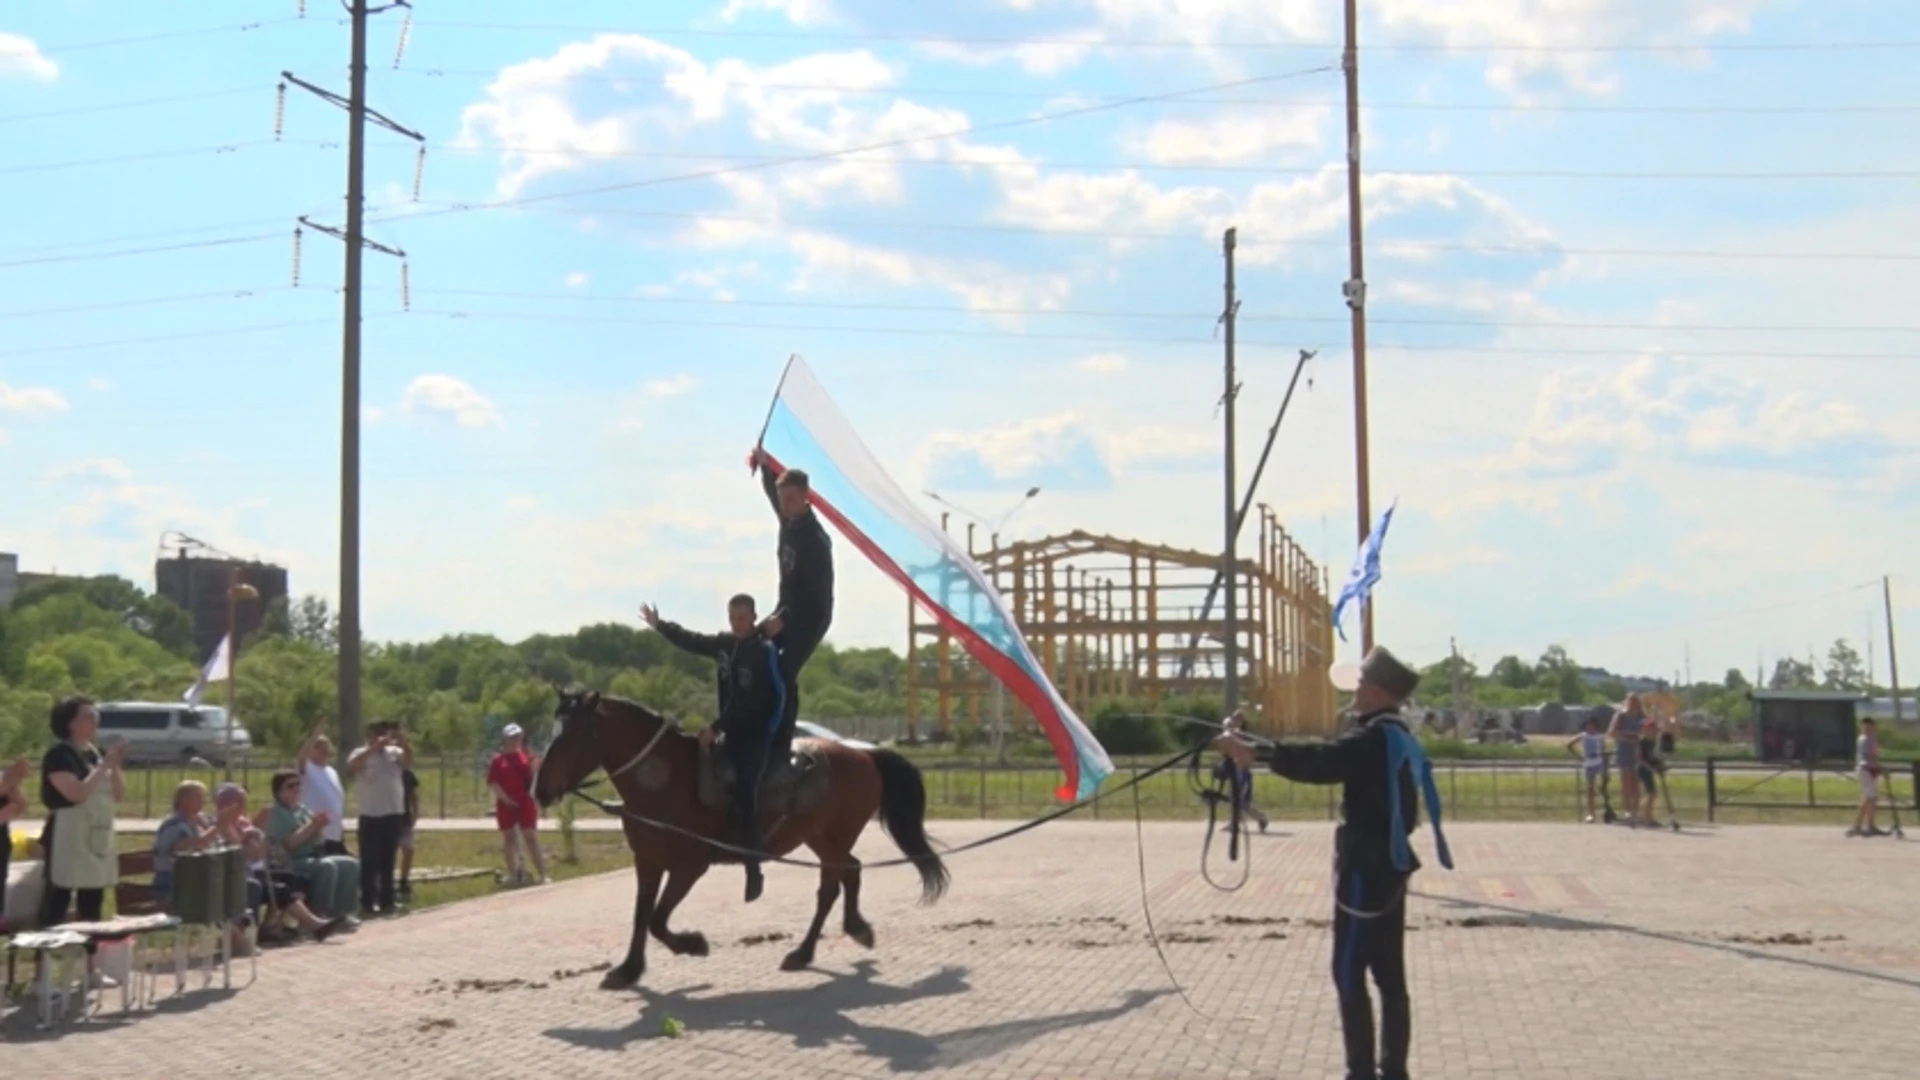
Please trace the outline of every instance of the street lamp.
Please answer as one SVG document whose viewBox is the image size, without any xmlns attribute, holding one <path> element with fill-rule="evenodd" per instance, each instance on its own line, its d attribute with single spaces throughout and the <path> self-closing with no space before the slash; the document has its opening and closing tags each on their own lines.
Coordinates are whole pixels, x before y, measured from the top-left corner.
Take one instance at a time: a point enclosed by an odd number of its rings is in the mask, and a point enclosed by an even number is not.
<svg viewBox="0 0 1920 1080">
<path fill-rule="evenodd" d="M 1035 486 L 1029 488 L 1005 511 L 991 522 L 981 516 L 954 503 L 935 492 L 930 490 L 923 490 L 923 494 L 943 505 L 962 514 L 988 529 L 990 536 L 996 537 L 1008 520 L 1041 492 L 1041 487 Z"/>
<path fill-rule="evenodd" d="M 239 650 L 237 626 L 238 602 L 259 600 L 259 593 L 252 585 L 239 581 L 237 569 L 228 590 L 228 655 L 226 721 L 221 734 L 223 779 L 230 781 L 232 777 L 231 762 L 231 733 L 236 722 L 237 663 Z"/>
</svg>

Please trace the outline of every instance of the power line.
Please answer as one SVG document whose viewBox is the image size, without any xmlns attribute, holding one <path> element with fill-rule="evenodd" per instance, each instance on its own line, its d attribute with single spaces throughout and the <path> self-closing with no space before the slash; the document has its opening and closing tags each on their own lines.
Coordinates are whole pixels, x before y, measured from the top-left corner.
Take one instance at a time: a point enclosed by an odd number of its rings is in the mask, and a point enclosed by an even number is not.
<svg viewBox="0 0 1920 1080">
<path fill-rule="evenodd" d="M 1040 124 L 1217 89 L 1277 82 L 1337 70 L 1337 65 L 1322 65 L 1290 72 L 1222 82 L 1186 91 L 1176 91 L 1125 99 L 1105 104 L 1084 106 L 1039 115 L 979 125 L 973 124 L 939 133 L 903 137 L 853 147 L 636 180 L 534 196 L 525 196 L 406 215 L 414 219 L 522 206 L 762 170 L 786 165 L 838 159 L 856 154 Z"/>
<path fill-rule="evenodd" d="M 1514 170 L 1406 169 L 1384 166 L 1370 169 L 1369 176 L 1631 180 L 1713 180 L 1920 179 L 1920 169 L 1886 170 L 1838 170 L 1771 172 L 1611 171 L 1559 169 Z M 895 166 L 940 166 L 970 168 L 1040 168 L 1118 171 L 1160 171 L 1314 177 L 1330 166 L 1279 166 L 1267 164 L 1211 164 L 1124 160 L 1108 161 L 1039 160 L 1019 158 L 997 159 L 973 157 L 856 157 L 850 152 L 834 157 L 837 163 Z M 679 151 L 594 151 L 562 148 L 503 146 L 460 146 L 447 149 L 466 154 L 496 153 L 592 160 L 610 159 L 704 161 L 728 164 L 786 164 L 788 155 Z"/>
<path fill-rule="evenodd" d="M 1035 340 L 1144 345 L 1218 345 L 1210 336 L 1158 336 L 965 328 L 816 324 L 668 318 L 622 318 L 538 312 L 414 308 L 410 315 L 462 321 L 517 321 L 554 324 L 676 326 L 728 331 L 833 333 L 925 337 Z M 310 319 L 148 336 L 33 347 L 0 352 L 1 359 L 231 336 L 328 324 L 327 319 Z M 1511 355 L 1547 358 L 1574 356 L 1626 357 L 1642 351 L 1637 348 L 1462 346 L 1399 342 L 1374 342 L 1375 349 L 1412 353 L 1443 353 L 1458 356 Z M 1676 356 L 1704 359 L 1920 360 L 1920 353 L 1670 349 Z M 1286 350 L 1309 348 L 1330 355 L 1345 349 L 1345 343 L 1239 339 L 1239 345 Z M 408 315 L 398 309 L 365 316 L 369 318 Z"/>
<path fill-rule="evenodd" d="M 1673 114 L 1727 115 L 1732 114 L 1773 115 L 1809 114 L 1819 115 L 1920 113 L 1920 104 L 1795 104 L 1775 105 L 1737 104 L 1618 104 L 1490 102 L 1486 103 L 1444 102 L 1363 101 L 1362 110 L 1518 113 Z M 884 86 L 853 86 L 831 83 L 799 83 L 743 79 L 709 81 L 713 85 L 737 88 L 836 93 L 849 97 L 941 97 L 1046 102 L 1069 96 L 1061 93 L 1003 89 L 919 86 L 908 84 Z M 1169 105 L 1299 108 L 1332 106 L 1332 98 L 1195 97 L 1169 100 Z M 400 69 L 397 74 L 427 78 L 462 77 L 496 78 L 501 69 L 431 68 L 427 69 Z M 581 72 L 568 75 L 568 81 L 632 84 L 632 77 Z M 1090 104 L 1124 99 L 1105 95 L 1071 95 Z"/>
<path fill-rule="evenodd" d="M 807 227 L 1006 234 L 1098 239 L 1150 240 L 1197 240 L 1200 232 L 1181 232 L 1067 228 L 982 222 L 941 223 L 922 220 L 832 217 L 799 223 L 780 217 L 694 211 L 662 211 L 595 208 L 587 212 L 596 217 L 700 221 L 705 220 Z M 1373 250 L 1396 249 L 1518 255 L 1577 255 L 1644 258 L 1755 259 L 1798 261 L 1920 261 L 1920 253 L 1738 251 L 1734 250 L 1652 248 L 1588 248 L 1553 245 L 1507 245 L 1473 242 L 1386 240 L 1373 243 Z M 1294 246 L 1347 248 L 1347 239 L 1288 238 L 1284 243 Z"/>
<path fill-rule="evenodd" d="M 26 113 L 0 114 L 0 124 L 87 115 L 190 102 L 195 102 L 262 92 L 271 89 L 271 83 L 208 92 L 162 97 L 154 97 L 99 105 Z"/>
<path fill-rule="evenodd" d="M 246 33 L 303 21 L 297 17 L 275 19 L 189 29 L 39 48 L 41 54 L 63 54 L 109 48 L 231 33 Z"/>
<path fill-rule="evenodd" d="M 232 246 L 271 240 L 286 240 L 285 232 L 266 233 L 173 244 L 120 249 L 108 251 L 32 257 L 0 262 L 0 269 L 89 261 L 198 249 Z"/>
<path fill-rule="evenodd" d="M 24 319 L 118 310 L 220 299 L 237 300 L 249 299 L 264 295 L 293 291 L 293 286 L 274 286 L 270 287 L 243 288 L 115 301 L 106 301 L 89 304 L 25 310 L 0 310 L 0 320 Z"/>
<path fill-rule="evenodd" d="M 415 314 L 461 320 L 508 320 L 561 323 L 621 325 L 681 326 L 723 330 L 866 334 L 920 337 L 950 337 L 1180 345 L 1215 345 L 1214 339 L 1206 336 L 1157 336 L 956 328 L 853 325 L 794 324 L 750 321 L 649 318 L 621 318 L 550 313 L 476 310 L 414 309 Z M 1542 357 L 1581 356 L 1625 357 L 1640 352 L 1638 348 L 1531 347 L 1479 345 L 1460 346 L 1397 342 L 1374 342 L 1376 349 L 1415 353 L 1444 353 L 1458 355 L 1510 355 Z M 1920 359 L 1920 352 L 1910 353 L 1668 349 L 1682 357 L 1709 359 L 1905 360 Z M 1345 343 L 1241 339 L 1239 345 L 1290 350 L 1307 347 L 1329 355 L 1345 349 Z"/>
<path fill-rule="evenodd" d="M 232 154 L 244 150 L 280 144 L 308 146 L 324 149 L 337 149 L 340 144 L 318 140 L 290 140 L 256 139 L 171 150 L 125 154 L 108 157 L 11 166 L 0 168 L 0 175 L 14 175 L 58 171 L 73 169 L 199 156 Z"/>
<path fill-rule="evenodd" d="M 1025 307 L 1003 306 L 979 307 L 875 301 L 843 301 L 628 295 L 522 290 L 431 288 L 414 290 L 420 296 L 546 300 L 601 304 L 676 305 L 752 308 L 877 311 L 974 316 L 1062 317 L 1160 321 L 1188 320 L 1209 325 L 1218 318 L 1218 312 Z M 1392 325 L 1519 330 L 1742 332 L 1809 332 L 1920 333 L 1920 325 L 1876 326 L 1825 324 L 1713 324 L 1532 320 L 1528 321 L 1387 316 L 1369 319 L 1375 323 Z M 1293 313 L 1251 314 L 1242 311 L 1237 318 L 1244 322 L 1289 323 L 1345 323 L 1348 316 Z"/>
<path fill-rule="evenodd" d="M 320 325 L 334 325 L 336 320 L 324 318 L 288 321 L 167 334 L 72 343 L 63 345 L 31 347 L 0 352 L 0 359 L 7 359 L 129 346 L 155 344 L 233 336 Z"/>
<path fill-rule="evenodd" d="M 1055 37 L 911 34 L 864 31 L 759 30 L 680 27 L 614 27 L 548 23 L 513 23 L 422 19 L 418 25 L 451 29 L 661 37 L 700 37 L 739 40 L 823 40 L 990 46 L 1042 45 L 1059 47 L 1259 51 L 1340 51 L 1341 42 L 1275 42 L 1136 37 L 1132 38 L 1075 38 Z M 1920 41 L 1743 42 L 1705 43 L 1620 43 L 1577 45 L 1429 42 L 1409 41 L 1362 45 L 1362 53 L 1400 52 L 1457 53 L 1545 53 L 1549 54 L 1759 52 L 1888 51 L 1920 48 Z"/>
</svg>

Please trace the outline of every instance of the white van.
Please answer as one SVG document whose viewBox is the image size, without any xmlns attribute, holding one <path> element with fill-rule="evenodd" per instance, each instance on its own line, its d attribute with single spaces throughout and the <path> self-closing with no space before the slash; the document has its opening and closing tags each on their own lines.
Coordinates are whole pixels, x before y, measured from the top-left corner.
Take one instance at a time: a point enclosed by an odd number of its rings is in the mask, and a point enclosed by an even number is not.
<svg viewBox="0 0 1920 1080">
<path fill-rule="evenodd" d="M 224 708 L 205 705 L 190 707 L 183 703 L 111 702 L 97 705 L 100 720 L 97 742 L 102 745 L 121 738 L 128 743 L 127 761 L 141 763 L 178 763 L 197 758 L 218 765 L 224 765 L 230 756 L 236 763 L 245 759 L 252 748 L 250 736 L 244 727 L 234 724 L 229 731 L 229 719 Z"/>
</svg>

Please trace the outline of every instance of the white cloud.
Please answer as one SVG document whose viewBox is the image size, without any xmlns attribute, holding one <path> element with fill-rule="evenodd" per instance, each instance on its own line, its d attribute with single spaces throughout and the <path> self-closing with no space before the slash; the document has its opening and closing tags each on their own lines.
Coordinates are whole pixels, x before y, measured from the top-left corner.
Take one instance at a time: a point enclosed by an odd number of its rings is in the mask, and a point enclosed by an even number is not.
<svg viewBox="0 0 1920 1080">
<path fill-rule="evenodd" d="M 1098 374 L 1113 374 L 1126 369 L 1129 363 L 1126 354 L 1110 352 L 1088 355 L 1079 359 L 1075 365 L 1082 370 Z"/>
<path fill-rule="evenodd" d="M 708 64 L 684 50 L 635 34 L 602 34 L 590 41 L 565 45 L 551 55 L 507 66 L 487 89 L 487 99 L 463 111 L 460 146 L 499 146 L 504 166 L 497 188 L 504 197 L 518 196 L 536 179 L 593 165 L 736 117 L 752 139 L 810 154 L 935 132 L 961 114 L 900 102 L 877 113 L 839 107 L 848 93 L 878 89 L 896 81 L 895 69 L 868 51 L 813 54 L 764 68 L 731 58 Z M 775 182 L 791 196 L 815 203 L 843 187 L 866 199 L 898 198 L 899 179 L 891 151 L 874 151 L 879 163 L 837 161 L 783 168 Z M 923 156 L 939 152 L 937 146 L 918 149 Z"/>
<path fill-rule="evenodd" d="M 989 66 L 1012 61 L 1030 75 L 1041 77 L 1055 76 L 1073 68 L 1098 48 L 1097 43 L 1085 37 L 1053 41 L 1033 41 L 1007 45 L 983 45 L 946 41 L 927 41 L 916 45 L 917 51 L 931 60 L 975 66 Z"/>
<path fill-rule="evenodd" d="M 784 15 L 789 22 L 799 26 L 812 26 L 832 21 L 834 13 L 829 0 L 729 0 L 720 15 L 725 21 L 734 22 L 743 14 L 754 11 L 772 11 Z"/>
<path fill-rule="evenodd" d="M 694 375 L 681 373 L 666 379 L 649 381 L 644 388 L 647 395 L 658 398 L 664 398 L 685 396 L 698 387 L 699 381 Z"/>
<path fill-rule="evenodd" d="M 51 388 L 37 387 L 14 387 L 0 382 L 0 412 L 11 412 L 25 414 L 63 412 L 69 408 L 69 403 L 61 393 Z"/>
<path fill-rule="evenodd" d="M 1775 0 L 1444 0 L 1370 0 L 1362 6 L 1362 41 L 1428 43 L 1456 48 L 1470 62 L 1482 63 L 1488 85 L 1523 98 L 1535 84 L 1547 78 L 1584 94 L 1607 94 L 1621 83 L 1608 54 L 1590 50 L 1595 43 L 1634 42 L 1676 45 L 1749 32 L 1753 16 Z M 1002 6 L 1039 15 L 1066 10 L 1086 17 L 1086 24 L 1056 36 L 1072 40 L 1156 39 L 1192 43 L 1195 55 L 1216 69 L 1237 73 L 1248 70 L 1248 51 L 1213 47 L 1214 43 L 1295 44 L 1335 42 L 1339 39 L 1338 5 L 1312 0 L 999 0 Z M 976 62 L 1024 58 L 1010 48 L 954 48 L 947 51 L 970 53 Z M 1113 55 L 1138 60 L 1139 51 L 1114 49 Z M 1061 66 L 1099 50 L 1095 47 L 1063 61 Z M 1683 61 L 1699 61 L 1684 51 L 1672 55 Z"/>
<path fill-rule="evenodd" d="M 962 432 L 939 432 L 926 439 L 916 457 L 916 469 L 932 485 L 960 492 L 1029 483 L 1056 490 L 1097 490 L 1109 487 L 1116 478 L 1134 470 L 1204 466 L 1218 453 L 1217 436 L 1202 428 L 1138 422 L 1125 426 L 1095 422 L 1073 410 Z"/>
<path fill-rule="evenodd" d="M 468 428 L 503 427 L 503 418 L 495 405 L 465 381 L 448 374 L 426 374 L 417 377 L 409 383 L 402 394 L 401 409 L 409 413 L 438 413 L 452 417 L 459 426 Z"/>
<path fill-rule="evenodd" d="M 1560 0 L 1548 5 L 1521 0 L 1468 0 L 1444 5 L 1421 0 L 1375 0 L 1367 6 L 1381 29 L 1397 40 L 1430 41 L 1452 47 L 1493 46 L 1486 54 L 1485 73 L 1488 84 L 1504 92 L 1524 96 L 1530 82 L 1549 75 L 1578 92 L 1608 95 L 1620 86 L 1619 76 L 1610 70 L 1607 54 L 1588 50 L 1595 43 L 1636 42 L 1664 45 L 1747 32 L 1753 15 L 1772 0 Z"/>
<path fill-rule="evenodd" d="M 1284 110 L 1265 110 L 1257 114 L 1223 114 L 1197 121 L 1161 119 L 1146 129 L 1123 137 L 1122 144 L 1130 153 L 1142 155 L 1155 164 L 1222 165 L 1249 163 L 1269 158 L 1276 151 L 1319 149 L 1323 144 L 1324 127 L 1334 113 L 1329 103 Z"/>
<path fill-rule="evenodd" d="M 591 276 L 583 271 L 577 271 L 568 274 L 564 280 L 564 284 L 571 289 L 583 288 L 591 282 Z"/>
<path fill-rule="evenodd" d="M 49 470 L 48 479 L 55 481 L 85 481 L 90 480 L 120 482 L 130 482 L 133 478 L 133 471 L 122 460 L 111 458 L 77 460 L 60 464 Z"/>
<path fill-rule="evenodd" d="M 56 80 L 60 70 L 57 64 L 42 54 L 34 41 L 22 35 L 0 32 L 0 77 L 19 76 L 44 81 Z"/>
<path fill-rule="evenodd" d="M 810 291 L 823 285 L 843 286 L 862 280 L 875 280 L 899 287 L 935 287 L 961 298 L 970 310 L 997 314 L 1002 321 L 1018 326 L 1020 319 L 1006 312 L 1028 309 L 1053 310 L 1060 308 L 1071 293 L 1072 280 L 1060 273 L 1018 273 L 985 263 L 967 263 L 859 244 L 825 233 L 800 230 L 788 232 L 783 241 L 804 263 L 792 286 L 797 291 Z"/>
<path fill-rule="evenodd" d="M 96 376 L 88 378 L 85 385 L 89 391 L 97 393 L 108 393 L 114 389 L 114 383 L 108 378 Z"/>
<path fill-rule="evenodd" d="M 1909 474 L 1916 445 L 1899 427 L 1874 420 L 1846 401 L 1779 387 L 1720 368 L 1650 350 L 1636 358 L 1611 366 L 1590 365 L 1559 369 L 1539 378 L 1531 406 L 1517 411 L 1519 423 L 1510 428 L 1493 419 L 1493 431 L 1511 431 L 1501 451 L 1477 458 L 1463 442 L 1424 445 L 1399 475 L 1439 496 L 1428 500 L 1430 511 L 1449 519 L 1511 505 L 1556 520 L 1572 502 L 1586 515 L 1617 515 L 1624 499 L 1656 477 L 1694 476 L 1693 482 L 1753 494 L 1749 484 L 1815 478 L 1859 492 Z M 1501 414 L 1482 409 L 1482 423 Z"/>
</svg>

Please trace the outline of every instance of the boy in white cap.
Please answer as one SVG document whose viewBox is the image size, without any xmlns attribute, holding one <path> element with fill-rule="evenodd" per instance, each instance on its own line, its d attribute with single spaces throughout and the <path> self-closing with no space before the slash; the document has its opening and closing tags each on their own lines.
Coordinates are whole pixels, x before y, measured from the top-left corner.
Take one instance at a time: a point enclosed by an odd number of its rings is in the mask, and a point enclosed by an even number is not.
<svg viewBox="0 0 1920 1080">
<path fill-rule="evenodd" d="M 1333 968 L 1346 1047 L 1348 1080 L 1406 1080 L 1410 1033 L 1410 1010 L 1404 964 L 1405 892 L 1410 875 L 1420 867 L 1406 840 L 1418 823 L 1418 797 L 1424 791 L 1442 865 L 1452 869 L 1450 852 L 1440 828 L 1439 798 L 1429 764 L 1417 739 L 1405 726 L 1398 709 L 1418 685 L 1418 676 L 1383 648 L 1374 648 L 1362 662 L 1352 704 L 1359 726 L 1331 743 L 1274 745 L 1258 749 L 1235 734 L 1222 734 L 1213 746 L 1240 766 L 1264 757 L 1276 773 L 1299 782 L 1343 785 L 1342 823 L 1335 835 L 1335 898 Z M 1365 982 L 1370 972 L 1382 998 L 1377 1072 L 1373 1006 Z"/>
</svg>

